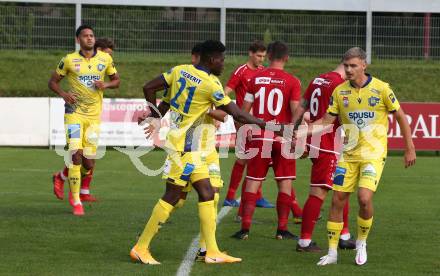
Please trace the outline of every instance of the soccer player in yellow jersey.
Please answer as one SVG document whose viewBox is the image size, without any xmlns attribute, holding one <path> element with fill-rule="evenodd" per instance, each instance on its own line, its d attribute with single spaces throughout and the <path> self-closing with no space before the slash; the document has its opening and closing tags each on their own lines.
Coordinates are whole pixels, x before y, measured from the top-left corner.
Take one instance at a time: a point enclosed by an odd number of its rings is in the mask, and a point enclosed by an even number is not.
<svg viewBox="0 0 440 276">
<path fill-rule="evenodd" d="M 64 117 L 67 143 L 69 151 L 72 157 L 71 162 L 68 166 L 68 177 L 72 199 L 71 203 L 74 215 L 84 215 L 84 210 L 80 198 L 80 193 L 81 175 L 88 175 L 95 165 L 94 158 L 96 153 L 99 130 L 100 118 L 102 107 L 103 91 L 108 88 L 110 89 L 119 87 L 120 81 L 119 76 L 113 63 L 112 57 L 108 54 L 94 49 L 95 39 L 94 33 L 92 27 L 85 25 L 81 25 L 76 31 L 76 39 L 80 46 L 80 50 L 67 55 L 60 62 L 56 70 L 49 81 L 49 88 L 63 98 L 65 102 L 65 113 Z M 59 83 L 66 75 L 71 89 L 67 92 L 61 88 Z M 110 81 L 105 82 L 105 75 L 109 76 Z"/>
<path fill-rule="evenodd" d="M 174 207 L 178 203 L 183 189 L 190 181 L 197 192 L 199 197 L 199 216 L 202 235 L 205 239 L 207 251 L 205 259 L 205 263 L 223 263 L 240 262 L 241 258 L 235 258 L 222 253 L 218 248 L 215 236 L 216 226 L 216 216 L 214 204 L 214 192 L 209 179 L 209 171 L 206 162 L 202 160 L 202 152 L 200 148 L 200 140 L 197 136 L 197 127 L 202 124 L 209 108 L 213 105 L 231 115 L 239 122 L 244 123 L 255 124 L 262 128 L 273 129 L 277 127 L 272 123 L 266 123 L 239 109 L 224 93 L 220 83 L 216 82 L 210 75 L 220 75 L 224 67 L 224 55 L 225 47 L 221 42 L 209 40 L 202 43 L 200 61 L 199 65 L 180 65 L 150 81 L 144 87 L 145 99 L 156 108 L 156 92 L 166 88 L 170 99 L 170 116 L 171 124 L 166 143 L 169 163 L 165 170 L 168 176 L 165 193 L 155 206 L 144 230 L 135 246 L 131 250 L 130 255 L 133 260 L 146 264 L 160 264 L 151 255 L 149 248 L 152 239 L 158 231 L 160 225 L 165 223 Z M 153 107 L 151 116 L 156 119 L 160 116 Z M 285 130 L 285 126 L 280 125 L 281 131 Z"/>
<path fill-rule="evenodd" d="M 53 184 L 53 190 L 55 195 L 58 199 L 63 200 L 64 198 L 64 183 L 68 176 L 68 168 L 66 165 L 60 172 L 54 173 L 52 178 Z M 93 176 L 93 169 L 91 169 L 87 175 L 81 175 L 80 198 L 81 202 L 94 202 L 98 200 L 90 193 L 90 184 L 92 180 Z M 100 38 L 95 41 L 94 47 L 95 51 L 101 51 L 106 53 L 112 56 L 114 48 L 114 43 L 111 39 L 107 38 Z M 72 200 L 72 196 L 69 192 L 69 200 Z"/>
<path fill-rule="evenodd" d="M 323 118 L 309 125 L 308 133 L 314 135 L 318 131 L 313 131 L 313 127 L 317 125 L 327 126 L 331 124 L 338 118 L 345 131 L 345 140 L 342 158 L 338 162 L 333 181 L 333 197 L 327 227 L 327 231 L 329 242 L 329 250 L 327 255 L 323 256 L 317 264 L 321 266 L 337 263 L 337 249 L 340 232 L 343 227 L 342 216 L 344 206 L 351 193 L 355 192 L 357 187 L 359 210 L 357 221 L 358 227 L 358 234 L 356 242 L 356 256 L 355 261 L 357 265 L 364 265 L 367 261 L 366 241 L 373 222 L 373 196 L 377 189 L 384 165 L 387 152 L 388 113 L 393 114 L 400 126 L 405 143 L 404 163 L 406 168 L 415 164 L 416 157 L 415 148 L 411 136 L 411 131 L 405 115 L 388 83 L 382 81 L 366 73 L 366 53 L 360 48 L 356 47 L 348 50 L 342 58 L 347 80 L 334 89 L 327 111 Z"/>
</svg>

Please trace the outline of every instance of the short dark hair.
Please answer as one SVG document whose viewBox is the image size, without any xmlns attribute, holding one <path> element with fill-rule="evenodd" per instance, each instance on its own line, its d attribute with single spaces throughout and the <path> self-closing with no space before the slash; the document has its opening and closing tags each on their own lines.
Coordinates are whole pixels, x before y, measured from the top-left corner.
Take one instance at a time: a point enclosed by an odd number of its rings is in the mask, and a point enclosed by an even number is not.
<svg viewBox="0 0 440 276">
<path fill-rule="evenodd" d="M 267 50 L 265 45 L 263 41 L 257 40 L 256 39 L 253 43 L 252 42 L 247 50 L 253 53 L 259 52 L 263 52 Z"/>
<path fill-rule="evenodd" d="M 199 43 L 195 44 L 191 51 L 192 56 L 193 55 L 198 54 L 196 55 L 200 55 L 202 51 L 202 43 Z"/>
<path fill-rule="evenodd" d="M 209 58 L 210 58 L 216 54 L 223 53 L 226 49 L 223 43 L 217 40 L 207 40 L 200 44 L 201 53 L 200 51 L 200 57 L 201 61 L 205 62 L 209 60 Z"/>
<path fill-rule="evenodd" d="M 359 47 L 354 47 L 349 49 L 344 53 L 344 54 L 342 58 L 342 62 L 349 59 L 354 58 L 358 58 L 365 61 L 367 58 L 366 52 L 361 48 Z"/>
<path fill-rule="evenodd" d="M 268 55 L 271 60 L 279 60 L 289 55 L 289 50 L 287 44 L 283 42 L 279 41 L 277 41 L 270 43 L 268 46 Z"/>
<path fill-rule="evenodd" d="M 108 48 L 113 50 L 115 47 L 115 45 L 112 39 L 108 38 L 100 38 L 96 40 L 94 47 L 95 49 L 99 48 L 103 49 L 107 49 Z"/>
<path fill-rule="evenodd" d="M 93 31 L 94 32 L 93 28 L 89 25 L 82 25 L 78 27 L 76 31 L 76 37 L 79 37 L 80 33 L 85 29 L 89 29 Z"/>
</svg>

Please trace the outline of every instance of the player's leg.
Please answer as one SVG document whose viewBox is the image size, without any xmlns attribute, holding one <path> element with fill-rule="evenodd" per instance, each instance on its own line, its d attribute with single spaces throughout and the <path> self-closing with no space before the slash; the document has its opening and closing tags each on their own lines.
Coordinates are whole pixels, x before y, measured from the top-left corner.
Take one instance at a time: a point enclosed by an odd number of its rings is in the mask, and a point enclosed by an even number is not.
<svg viewBox="0 0 440 276">
<path fill-rule="evenodd" d="M 297 236 L 289 232 L 287 227 L 292 201 L 292 197 L 291 193 L 292 189 L 292 179 L 284 179 L 282 180 L 277 180 L 278 189 L 278 193 L 276 205 L 277 212 L 278 218 L 278 225 L 276 234 L 275 238 L 279 240 L 292 239 L 297 240 L 298 238 Z"/>
<path fill-rule="evenodd" d="M 299 240 L 297 245 L 296 250 L 300 252 L 321 252 L 321 248 L 317 246 L 315 242 L 312 241 L 312 237 L 315 225 L 318 219 L 323 202 L 327 195 L 329 188 L 326 188 L 318 186 L 311 186 L 309 196 L 304 206 L 303 210 L 303 214 L 301 228 L 301 236 Z M 313 166 L 312 168 L 312 175 L 313 173 Z"/>
<path fill-rule="evenodd" d="M 198 205 L 201 230 L 201 235 L 204 237 L 206 245 L 206 250 L 205 263 L 230 263 L 241 262 L 241 259 L 233 257 L 221 252 L 218 247 L 216 239 L 216 217 L 217 217 L 214 198 L 215 198 L 214 190 L 211 185 L 208 177 L 203 179 L 194 179 L 193 186 L 197 192 L 199 197 L 199 201 Z"/>
<path fill-rule="evenodd" d="M 242 205 L 241 218 L 241 229 L 230 237 L 238 239 L 244 240 L 249 238 L 249 231 L 251 226 L 252 220 L 253 215 L 256 207 L 257 195 L 258 187 L 261 186 L 262 181 L 265 178 L 258 178 L 258 180 L 254 178 L 250 179 L 247 175 L 246 184 L 247 182 L 246 189 L 242 194 L 241 207 Z M 249 175 L 249 168 L 248 173 Z"/>
<path fill-rule="evenodd" d="M 247 160 L 237 158 L 233 166 L 232 170 L 228 189 L 226 197 L 224 201 L 223 206 L 225 206 L 238 207 L 239 203 L 238 203 L 235 198 L 237 188 L 238 189 L 239 185 L 242 180 L 243 173 L 246 166 Z"/>
<path fill-rule="evenodd" d="M 371 162 L 362 162 L 360 169 L 360 177 L 358 194 L 359 210 L 357 221 L 358 227 L 358 236 L 356 242 L 356 250 L 357 252 L 355 260 L 356 264 L 361 265 L 365 264 L 367 261 L 367 253 L 366 249 L 367 245 L 367 238 L 372 227 L 374 210 L 373 205 L 373 197 L 376 190 L 383 170 L 384 161 L 375 161 Z"/>
<path fill-rule="evenodd" d="M 84 215 L 83 207 L 81 203 L 79 193 L 80 195 L 81 171 L 80 173 L 81 168 L 83 151 L 84 129 L 84 123 L 83 119 L 79 116 L 75 114 L 65 114 L 65 118 L 66 140 L 68 145 L 69 153 L 71 156 L 71 162 L 68 166 L 68 176 L 70 192 L 72 196 L 69 200 L 73 208 L 73 215 Z"/>
<path fill-rule="evenodd" d="M 152 264 L 150 265 L 161 264 L 153 258 L 149 250 L 151 241 L 158 232 L 161 225 L 165 223 L 169 217 L 175 206 L 179 200 L 183 187 L 175 184 L 171 180 L 166 183 L 166 190 L 164 194 L 161 199 L 157 202 L 147 223 L 136 244 L 132 249 L 130 253 L 130 256 L 133 261 L 138 261 L 144 264 Z"/>
<path fill-rule="evenodd" d="M 154 207 L 151 215 L 145 227 L 136 244 L 132 249 L 130 253 L 131 259 L 146 264 L 160 264 L 151 255 L 149 249 L 151 241 L 157 233 L 161 225 L 165 223 L 174 209 L 174 206 L 179 202 L 183 190 L 190 180 L 191 175 L 195 169 L 196 165 L 193 160 L 191 153 L 186 153 L 182 155 L 178 152 L 173 152 L 167 156 L 165 163 L 164 175 L 168 177 L 166 181 L 166 189 L 164 194 Z"/>
<path fill-rule="evenodd" d="M 357 183 L 359 178 L 359 171 L 360 163 L 356 162 L 355 163 L 339 162 L 334 174 L 333 187 L 333 194 L 329 217 L 327 224 L 327 231 L 329 247 L 327 255 L 323 256 L 317 264 L 320 266 L 337 263 L 337 252 L 339 239 L 341 231 L 343 228 L 343 210 L 345 205 L 349 198 L 350 193 L 354 192 Z"/>
<path fill-rule="evenodd" d="M 287 239 L 293 239 L 298 240 L 298 237 L 289 232 L 287 228 L 287 224 L 293 201 L 292 192 L 293 191 L 292 182 L 296 177 L 296 161 L 292 158 L 285 158 L 282 153 L 282 144 L 278 142 L 274 142 L 272 146 L 271 157 L 273 172 L 274 170 L 275 180 L 277 181 L 278 189 L 277 203 L 276 205 L 278 217 L 278 226 L 275 238 L 280 240 Z"/>
<path fill-rule="evenodd" d="M 52 178 L 53 186 L 53 190 L 54 194 L 59 200 L 63 200 L 64 198 L 64 183 L 67 179 L 68 181 L 68 169 L 66 165 L 62 170 L 53 174 Z"/>
<path fill-rule="evenodd" d="M 215 148 L 213 151 L 206 155 L 205 161 L 208 166 L 209 175 L 209 179 L 214 191 L 214 206 L 216 215 L 218 214 L 218 210 L 219 194 L 220 190 L 223 186 L 223 181 L 221 177 L 221 172 L 220 165 L 219 156 Z M 206 254 L 206 244 L 205 237 L 201 234 L 199 244 L 199 249 L 196 256 L 196 261 L 204 261 Z M 202 231 L 199 232 L 202 233 Z"/>
<path fill-rule="evenodd" d="M 296 192 L 293 186 L 292 185 L 291 196 L 291 211 L 294 219 L 294 223 L 296 224 L 300 224 L 302 221 L 303 211 L 297 200 L 296 193 Z"/>
<path fill-rule="evenodd" d="M 82 175 L 80 193 L 81 201 L 86 202 L 93 202 L 97 199 L 90 194 L 90 184 L 92 180 L 95 166 L 95 162 L 97 151 L 98 143 L 100 128 L 100 121 L 96 120 L 88 119 L 87 129 L 85 132 L 84 151 L 83 164 L 81 168 L 81 177 Z"/>
<path fill-rule="evenodd" d="M 356 248 L 356 244 L 355 240 L 351 234 L 350 235 L 349 226 L 349 215 L 348 217 L 349 212 L 349 208 L 350 204 L 348 199 L 343 210 L 343 228 L 341 232 L 340 238 L 338 246 L 341 249 L 345 249 L 352 250 Z"/>
<path fill-rule="evenodd" d="M 261 184 L 257 191 L 257 199 L 256 206 L 260 208 L 274 208 L 275 206 L 275 205 L 271 203 L 266 199 L 263 197 L 262 190 L 262 186 Z M 273 162 L 271 160 L 269 163 L 269 167 L 272 166 Z"/>
</svg>

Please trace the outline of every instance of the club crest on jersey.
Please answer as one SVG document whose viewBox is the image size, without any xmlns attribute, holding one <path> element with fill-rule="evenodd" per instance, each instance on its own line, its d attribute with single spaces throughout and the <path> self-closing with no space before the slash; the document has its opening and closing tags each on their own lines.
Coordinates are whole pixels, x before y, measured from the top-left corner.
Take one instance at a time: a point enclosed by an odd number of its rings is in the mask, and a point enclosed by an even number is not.
<svg viewBox="0 0 440 276">
<path fill-rule="evenodd" d="M 255 79 L 255 84 L 270 84 L 271 78 L 267 77 L 259 77 Z"/>
<path fill-rule="evenodd" d="M 97 67 L 98 71 L 100 71 L 104 70 L 105 66 L 104 64 L 98 64 Z"/>
<path fill-rule="evenodd" d="M 343 99 L 343 105 L 344 107 L 348 107 L 349 103 L 349 101 L 348 97 L 344 96 Z"/>
<path fill-rule="evenodd" d="M 373 96 L 369 98 L 368 101 L 369 106 L 373 107 L 377 105 L 380 101 L 380 98 L 378 98 Z"/>
<path fill-rule="evenodd" d="M 213 93 L 213 97 L 218 101 L 222 100 L 224 98 L 224 94 L 220 91 L 217 91 Z"/>
<path fill-rule="evenodd" d="M 369 125 L 369 122 L 373 120 L 375 116 L 375 112 L 371 111 L 356 111 L 354 112 L 350 112 L 348 113 L 348 117 L 360 130 L 364 128 L 368 125 Z"/>
<path fill-rule="evenodd" d="M 80 71 L 80 66 L 81 68 L 80 64 L 75 64 L 74 67 L 75 67 L 75 71 L 78 72 Z"/>
</svg>

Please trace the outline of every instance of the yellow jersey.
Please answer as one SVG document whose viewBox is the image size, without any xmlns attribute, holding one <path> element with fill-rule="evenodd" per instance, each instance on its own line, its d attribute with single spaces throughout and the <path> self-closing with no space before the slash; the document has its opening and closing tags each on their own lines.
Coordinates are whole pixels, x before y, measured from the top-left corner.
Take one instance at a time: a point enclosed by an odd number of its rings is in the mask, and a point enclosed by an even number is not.
<svg viewBox="0 0 440 276">
<path fill-rule="evenodd" d="M 204 70 L 204 68 L 192 65 L 179 65 L 161 75 L 168 86 L 162 100 L 170 104 L 170 130 L 168 133 L 165 146 L 173 150 L 181 152 L 199 151 L 201 144 L 201 138 L 205 128 L 198 127 L 204 124 L 213 124 L 213 120 L 206 113 L 213 104 L 216 107 L 229 104 L 231 101 L 229 97 L 225 95 L 221 84 L 216 77 Z M 206 135 L 211 136 L 211 131 Z"/>
<path fill-rule="evenodd" d="M 335 88 L 331 97 L 327 112 L 338 117 L 345 133 L 345 137 L 343 153 L 343 161 L 351 162 L 360 161 L 385 159 L 387 151 L 388 113 L 397 111 L 400 107 L 399 103 L 389 85 L 389 84 L 368 75 L 368 79 L 364 86 L 359 89 L 352 86 L 349 81 L 346 81 Z"/>
<path fill-rule="evenodd" d="M 113 75 L 118 72 L 115 67 L 111 55 L 101 51 L 96 51 L 90 59 L 85 58 L 80 51 L 76 51 L 67 55 L 60 61 L 56 70 L 56 73 L 63 77 L 67 76 L 68 81 L 70 88 L 70 92 L 74 94 L 77 100 L 75 104 L 72 105 L 65 103 L 65 113 L 68 114 L 76 113 L 82 115 L 99 119 L 102 109 L 103 90 L 95 88 L 94 82 L 99 80 L 104 81 L 106 75 Z"/>
</svg>

